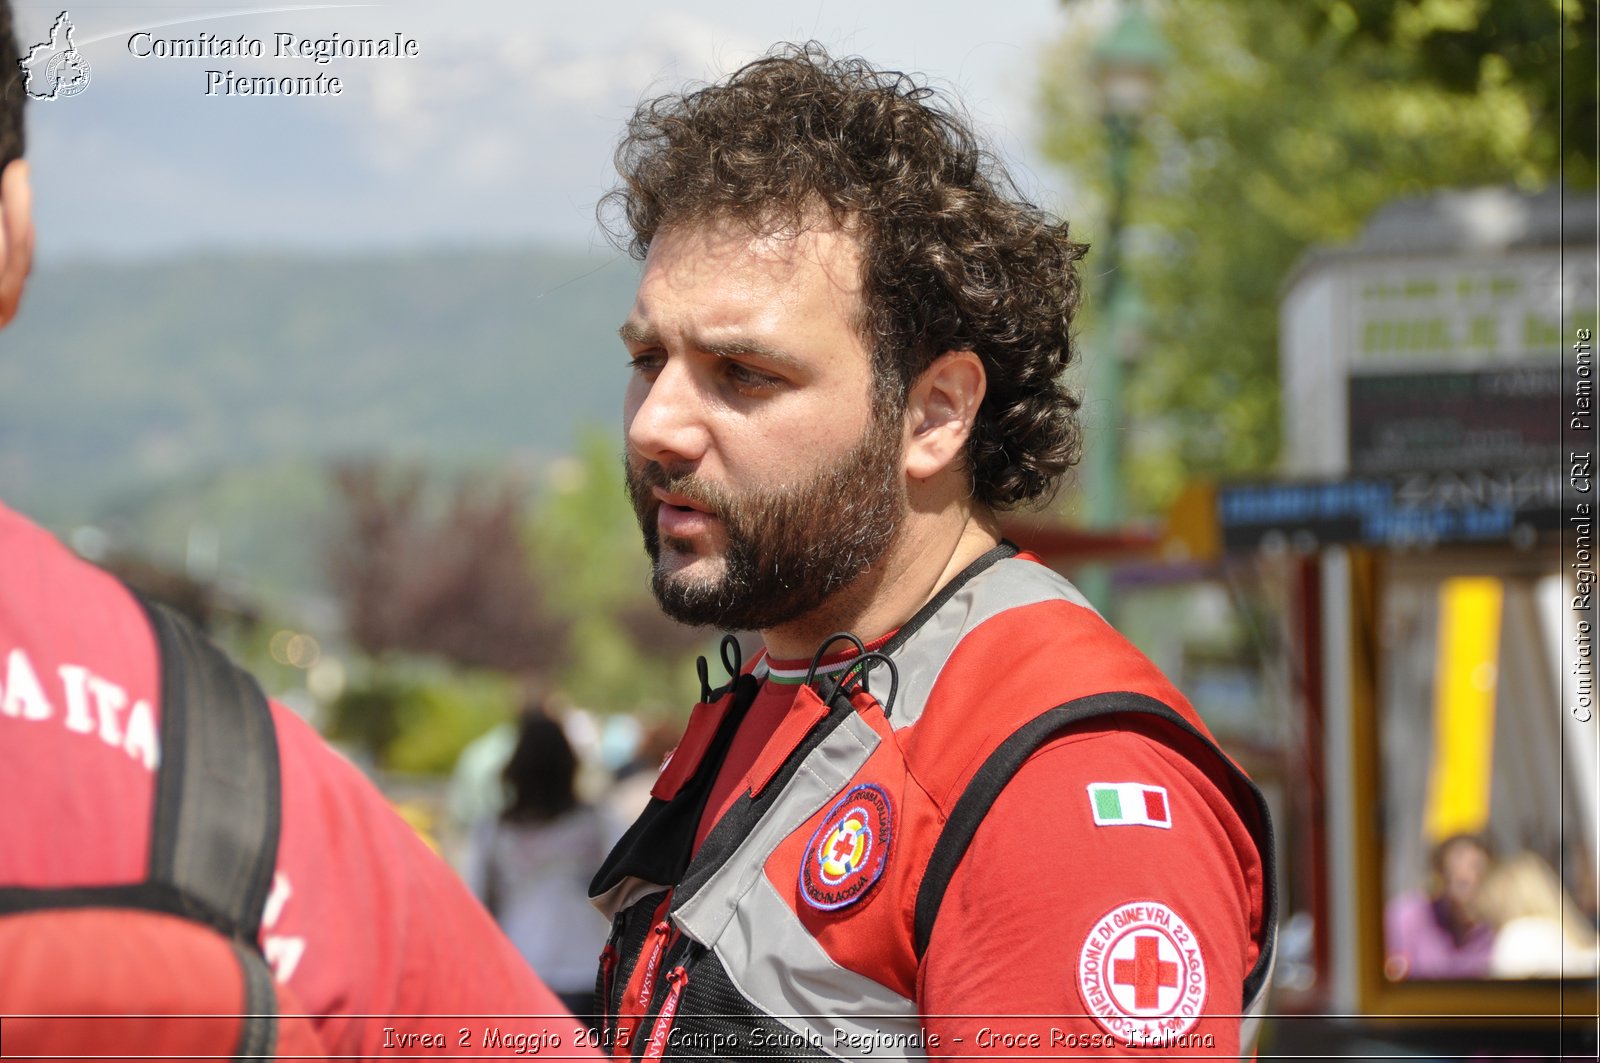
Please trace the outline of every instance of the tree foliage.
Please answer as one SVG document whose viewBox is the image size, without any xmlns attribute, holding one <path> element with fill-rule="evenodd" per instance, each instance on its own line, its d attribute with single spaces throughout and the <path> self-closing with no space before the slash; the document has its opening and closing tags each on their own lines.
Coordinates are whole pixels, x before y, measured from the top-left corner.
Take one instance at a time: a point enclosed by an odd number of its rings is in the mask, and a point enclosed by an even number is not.
<svg viewBox="0 0 1600 1063">
<path fill-rule="evenodd" d="M 674 623 L 661 614 L 648 592 L 648 567 L 614 443 L 595 433 L 583 441 L 581 456 L 556 463 L 537 499 L 512 480 L 477 473 L 444 479 L 419 467 L 373 460 L 339 465 L 331 473 L 340 529 L 326 544 L 325 561 L 349 637 L 371 659 L 357 664 L 357 677 L 333 709 L 333 733 L 361 745 L 385 768 L 437 770 L 468 740 L 511 712 L 518 683 L 559 690 L 576 705 L 602 712 L 628 711 L 663 717 L 690 703 L 696 687 L 691 657 L 711 640 L 709 634 Z"/>
<path fill-rule="evenodd" d="M 483 669 L 463 669 L 438 659 L 392 657 L 361 663 L 353 680 L 329 707 L 326 731 L 330 738 L 352 745 L 374 765 L 384 770 L 410 774 L 444 774 L 451 770 L 464 747 L 496 725 L 511 718 L 523 686 L 502 673 Z"/>
<path fill-rule="evenodd" d="M 1408 58 L 1393 71 L 1397 79 L 1429 84 L 1462 97 L 1476 96 L 1487 86 L 1507 85 L 1526 103 L 1532 117 L 1532 159 L 1543 171 L 1554 174 L 1558 167 L 1568 184 L 1586 187 L 1595 185 L 1595 142 L 1600 93 L 1596 78 L 1598 30 L 1595 0 L 1319 0 L 1300 9 L 1300 16 L 1312 30 L 1330 30 L 1340 35 L 1351 57 L 1361 63 L 1372 53 L 1397 53 Z"/>
<path fill-rule="evenodd" d="M 1281 289 L 1296 259 L 1312 246 L 1349 241 L 1372 214 L 1389 201 L 1439 189 L 1510 183 L 1529 189 L 1549 184 L 1561 174 L 1557 116 L 1550 102 L 1560 77 L 1538 63 L 1567 48 L 1567 119 L 1593 121 L 1594 86 L 1578 91 L 1571 67 L 1593 62 L 1593 3 L 1560 5 L 1551 0 L 1410 0 L 1282 4 L 1271 0 L 1176 0 L 1148 8 L 1173 52 L 1156 112 L 1145 120 L 1136 150 L 1125 265 L 1147 305 L 1141 347 L 1125 375 L 1129 495 L 1144 509 L 1163 508 L 1191 476 L 1261 472 L 1271 467 L 1278 452 L 1277 322 Z M 1105 218 L 1109 151 L 1091 80 L 1091 54 L 1099 27 L 1080 19 L 1052 51 L 1042 89 L 1047 150 L 1074 178 L 1074 220 Z M 1583 144 L 1567 137 L 1567 179 L 1594 183 L 1592 136 Z M 1095 257 L 1091 255 L 1090 332 L 1093 336 Z M 1089 239 L 1104 241 L 1090 220 Z"/>
<path fill-rule="evenodd" d="M 523 494 L 511 483 L 468 478 L 459 482 L 438 507 L 431 506 L 425 474 L 416 467 L 389 468 L 373 461 L 338 466 L 332 475 L 347 525 L 331 541 L 327 557 L 330 581 L 339 595 L 349 635 L 362 650 L 375 656 L 393 652 L 435 655 L 459 665 L 494 669 L 512 674 L 541 675 L 557 665 L 564 657 L 564 631 L 547 609 L 545 590 L 528 559 L 522 536 Z"/>
</svg>

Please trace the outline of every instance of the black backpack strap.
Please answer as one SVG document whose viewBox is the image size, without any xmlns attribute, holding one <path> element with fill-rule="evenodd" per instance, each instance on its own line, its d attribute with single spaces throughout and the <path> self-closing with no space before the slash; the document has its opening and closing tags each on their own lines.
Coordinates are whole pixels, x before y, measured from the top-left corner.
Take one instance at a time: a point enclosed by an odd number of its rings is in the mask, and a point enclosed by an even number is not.
<svg viewBox="0 0 1600 1063">
<path fill-rule="evenodd" d="M 277 999 L 273 976 L 257 944 L 260 922 L 275 870 L 281 822 L 281 781 L 278 748 L 270 708 L 257 683 L 178 614 L 135 593 L 149 620 L 159 651 L 161 683 L 160 762 L 156 778 L 147 880 L 123 885 L 56 888 L 0 887 L 0 915 L 50 909 L 127 907 L 178 915 L 206 925 L 228 937 L 242 970 L 244 991 L 242 1022 L 234 1057 L 242 1061 L 274 1058 L 277 1046 Z"/>
<path fill-rule="evenodd" d="M 1239 794 L 1235 801 L 1248 805 L 1246 822 L 1261 855 L 1266 884 L 1262 925 L 1264 941 L 1256 963 L 1245 982 L 1243 1000 L 1249 1002 L 1261 988 L 1271 969 L 1274 951 L 1277 908 L 1274 844 L 1268 807 L 1261 792 L 1208 738 L 1172 708 L 1146 695 L 1126 691 L 1088 696 L 1050 710 L 1028 722 L 993 751 L 976 772 L 957 801 L 931 853 L 916 900 L 914 912 L 914 948 L 919 961 L 926 949 L 943 896 L 976 832 L 1000 793 L 1031 754 L 1068 728 L 1102 717 L 1131 712 L 1157 717 L 1202 741 L 1228 770 Z"/>
<path fill-rule="evenodd" d="M 149 881 L 171 887 L 199 908 L 189 914 L 254 949 L 262 912 L 274 875 L 281 822 L 281 784 L 277 743 L 268 703 L 256 682 L 194 628 L 168 608 L 141 598 L 159 646 L 161 666 L 161 763 L 156 786 L 150 853 Z"/>
<path fill-rule="evenodd" d="M 281 781 L 278 748 L 269 706 L 257 682 L 186 621 L 166 607 L 140 597 L 157 640 L 161 665 L 161 764 L 155 792 L 148 886 L 172 888 L 191 908 L 189 914 L 230 936 L 244 976 L 245 995 L 240 1036 L 234 1057 L 242 1061 L 274 1058 L 276 1051 L 276 995 L 272 975 L 256 944 L 261 916 L 275 872 L 281 822 Z"/>
<path fill-rule="evenodd" d="M 275 1059 L 277 1050 L 277 997 L 272 973 L 254 944 L 235 941 L 233 947 L 244 975 L 245 995 L 240 1036 L 234 1055 L 239 1061 L 254 1061 Z"/>
</svg>

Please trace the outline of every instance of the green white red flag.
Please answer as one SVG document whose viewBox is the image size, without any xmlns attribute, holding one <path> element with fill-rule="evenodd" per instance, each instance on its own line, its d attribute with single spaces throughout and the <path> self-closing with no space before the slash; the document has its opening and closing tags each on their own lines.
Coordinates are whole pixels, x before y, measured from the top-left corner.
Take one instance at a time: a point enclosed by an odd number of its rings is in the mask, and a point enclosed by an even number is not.
<svg viewBox="0 0 1600 1063">
<path fill-rule="evenodd" d="M 1118 783 L 1092 783 L 1087 787 L 1095 825 L 1139 825 L 1170 829 L 1172 825 L 1167 790 L 1163 787 L 1147 785 L 1135 782 Z"/>
</svg>

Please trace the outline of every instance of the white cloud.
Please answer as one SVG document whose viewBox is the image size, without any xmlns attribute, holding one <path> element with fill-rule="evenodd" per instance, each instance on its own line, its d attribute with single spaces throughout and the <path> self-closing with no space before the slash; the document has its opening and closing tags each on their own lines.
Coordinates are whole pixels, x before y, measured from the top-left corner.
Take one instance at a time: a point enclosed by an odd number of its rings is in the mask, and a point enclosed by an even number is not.
<svg viewBox="0 0 1600 1063">
<path fill-rule="evenodd" d="M 111 31 L 211 14 L 212 20 L 171 25 L 162 34 L 245 33 L 266 38 L 281 30 L 304 35 L 379 36 L 401 31 L 420 40 L 420 56 L 401 60 L 337 60 L 325 66 L 283 59 L 143 60 L 128 56 L 124 39 L 107 38 L 88 49 L 94 83 L 78 98 L 32 108 L 34 166 L 56 182 L 40 196 L 46 251 L 137 253 L 182 244 L 308 243 L 327 247 L 409 242 L 538 239 L 587 244 L 593 233 L 592 205 L 610 183 L 610 154 L 625 119 L 641 96 L 724 75 L 779 41 L 817 37 L 837 51 L 863 53 L 884 65 L 920 70 L 953 87 L 1003 151 L 1036 168 L 1028 142 L 1035 47 L 1063 23 L 1055 0 L 989 5 L 978 18 L 967 4 L 821 0 L 802 9 L 717 0 L 663 7 L 643 0 L 581 0 L 560 10 L 509 0 L 475 0 L 451 6 L 408 2 L 223 18 L 248 8 L 207 3 L 74 11 L 81 40 Z M 242 74 L 331 73 L 344 79 L 343 96 L 308 100 L 205 98 L 204 70 L 216 67 Z M 54 2 L 19 4 L 22 35 L 47 25 L 60 8 Z"/>
</svg>

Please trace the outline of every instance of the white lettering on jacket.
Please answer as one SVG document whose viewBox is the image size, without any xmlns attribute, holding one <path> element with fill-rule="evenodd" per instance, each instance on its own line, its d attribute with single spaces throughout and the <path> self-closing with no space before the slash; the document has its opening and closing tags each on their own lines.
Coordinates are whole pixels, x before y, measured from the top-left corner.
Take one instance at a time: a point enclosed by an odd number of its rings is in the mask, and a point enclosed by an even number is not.
<svg viewBox="0 0 1600 1063">
<path fill-rule="evenodd" d="M 58 697 L 52 702 L 25 650 L 17 646 L 5 655 L 3 675 L 0 679 L 0 716 L 41 723 L 58 718 L 68 732 L 87 738 L 94 737 L 107 746 L 119 749 L 153 773 L 159 762 L 159 745 L 153 711 L 148 701 L 141 699 L 131 705 L 125 688 L 77 664 L 63 664 L 56 669 L 60 689 Z M 57 704 L 64 706 L 64 715 L 58 715 Z"/>
<path fill-rule="evenodd" d="M 262 922 L 262 951 L 279 984 L 287 983 L 294 973 L 305 951 L 307 941 L 302 937 L 269 933 L 276 928 L 285 906 L 293 894 L 291 882 L 285 872 L 277 871 L 263 911 Z"/>
</svg>

